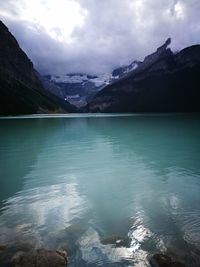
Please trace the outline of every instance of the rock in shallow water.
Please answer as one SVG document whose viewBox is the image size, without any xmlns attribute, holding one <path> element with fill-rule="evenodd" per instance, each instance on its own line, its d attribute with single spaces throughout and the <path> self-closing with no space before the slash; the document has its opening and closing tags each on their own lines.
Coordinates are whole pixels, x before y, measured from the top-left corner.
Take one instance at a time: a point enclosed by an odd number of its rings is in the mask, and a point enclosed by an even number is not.
<svg viewBox="0 0 200 267">
<path fill-rule="evenodd" d="M 3 267 L 66 267 L 67 265 L 67 254 L 65 251 L 57 250 L 51 250 L 41 249 L 33 250 L 35 249 L 25 250 L 18 250 L 18 252 L 16 252 L 16 250 L 11 247 L 12 248 L 4 249 L 4 251 L 0 253 L 0 266 Z"/>
<path fill-rule="evenodd" d="M 183 263 L 174 261 L 167 255 L 161 254 L 155 254 L 155 256 L 154 254 L 150 260 L 150 265 L 153 267 L 186 267 Z"/>
<path fill-rule="evenodd" d="M 67 265 L 67 254 L 65 251 L 61 251 L 57 250 L 56 251 L 41 249 L 37 249 L 39 250 L 34 250 L 27 252 L 20 251 L 16 253 L 13 257 L 11 261 L 12 262 L 14 267 L 66 267 Z"/>
</svg>

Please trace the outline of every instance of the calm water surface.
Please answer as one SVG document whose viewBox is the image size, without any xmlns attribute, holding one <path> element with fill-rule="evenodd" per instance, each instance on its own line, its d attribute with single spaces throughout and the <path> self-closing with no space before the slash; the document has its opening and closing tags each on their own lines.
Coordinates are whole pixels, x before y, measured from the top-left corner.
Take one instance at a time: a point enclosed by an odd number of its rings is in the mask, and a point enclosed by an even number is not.
<svg viewBox="0 0 200 267">
<path fill-rule="evenodd" d="M 82 115 L 59 117 L 30 117 L 0 120 L 0 244 L 11 244 L 17 242 L 28 242 L 37 247 L 57 248 L 69 250 L 70 258 L 70 266 L 148 266 L 148 258 L 151 254 L 160 252 L 187 253 L 198 253 L 200 246 L 200 115 L 179 114 L 173 115 L 158 115 L 96 116 Z"/>
</svg>

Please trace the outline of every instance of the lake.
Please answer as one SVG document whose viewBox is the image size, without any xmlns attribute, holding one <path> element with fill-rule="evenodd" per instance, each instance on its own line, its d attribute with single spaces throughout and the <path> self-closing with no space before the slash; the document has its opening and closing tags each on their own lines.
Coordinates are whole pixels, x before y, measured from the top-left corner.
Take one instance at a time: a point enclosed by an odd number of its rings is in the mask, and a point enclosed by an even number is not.
<svg viewBox="0 0 200 267">
<path fill-rule="evenodd" d="M 200 114 L 148 114 L 107 115 L 103 114 L 78 114 L 61 116 L 27 116 L 0 119 L 0 244 L 13 244 L 17 242 L 27 242 L 36 247 L 43 247 L 51 249 L 67 249 L 69 256 L 69 266 L 149 266 L 148 262 L 149 256 L 160 252 L 181 255 L 187 255 L 186 260 L 192 255 L 199 253 L 200 245 Z"/>
</svg>

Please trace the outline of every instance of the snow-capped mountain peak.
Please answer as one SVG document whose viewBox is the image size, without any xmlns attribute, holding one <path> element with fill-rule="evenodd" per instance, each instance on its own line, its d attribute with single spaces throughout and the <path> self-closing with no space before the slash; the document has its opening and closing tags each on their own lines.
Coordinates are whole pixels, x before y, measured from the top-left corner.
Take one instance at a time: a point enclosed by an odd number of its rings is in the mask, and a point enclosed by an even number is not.
<svg viewBox="0 0 200 267">
<path fill-rule="evenodd" d="M 96 93 L 102 89 L 107 85 L 120 78 L 138 67 L 138 63 L 135 61 L 130 64 L 130 65 L 118 68 L 111 73 L 109 73 L 94 75 L 78 73 L 67 74 L 63 75 L 47 75 L 42 78 L 42 82 L 46 89 L 50 91 L 57 96 L 79 107 L 80 107 L 86 104 L 93 98 Z"/>
<path fill-rule="evenodd" d="M 99 87 L 100 86 L 109 84 L 109 83 L 112 79 L 112 75 L 110 74 L 102 74 L 97 76 L 97 75 L 78 74 L 65 74 L 67 75 L 54 76 L 56 75 L 51 75 L 50 81 L 51 81 L 58 84 L 61 83 L 77 84 L 81 84 L 89 82 L 95 83 L 93 84 L 97 87 Z"/>
</svg>

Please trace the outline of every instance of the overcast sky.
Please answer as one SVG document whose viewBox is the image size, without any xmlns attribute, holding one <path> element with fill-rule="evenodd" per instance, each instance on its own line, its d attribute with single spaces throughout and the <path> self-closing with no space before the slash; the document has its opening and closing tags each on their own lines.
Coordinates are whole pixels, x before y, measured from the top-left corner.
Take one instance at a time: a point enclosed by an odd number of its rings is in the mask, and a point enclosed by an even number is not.
<svg viewBox="0 0 200 267">
<path fill-rule="evenodd" d="M 2 21 L 7 25 L 18 41 L 23 50 L 26 52 L 33 62 L 37 70 L 44 74 L 62 74 L 76 72 L 92 73 L 109 72 L 114 68 L 121 65 L 127 64 L 134 60 L 141 60 L 148 54 L 156 50 L 168 37 L 172 38 L 171 49 L 178 50 L 192 44 L 200 43 L 200 0 L 0 0 L 0 16 Z"/>
</svg>

